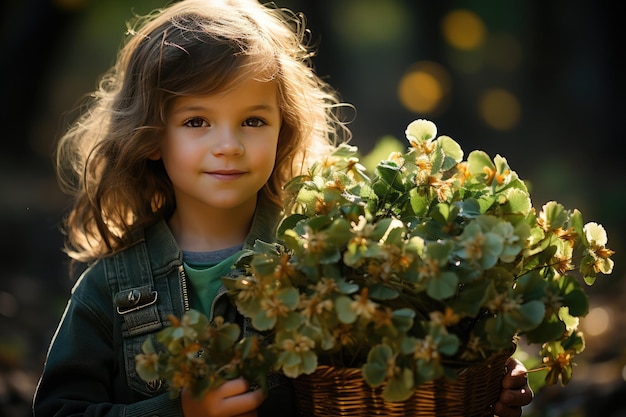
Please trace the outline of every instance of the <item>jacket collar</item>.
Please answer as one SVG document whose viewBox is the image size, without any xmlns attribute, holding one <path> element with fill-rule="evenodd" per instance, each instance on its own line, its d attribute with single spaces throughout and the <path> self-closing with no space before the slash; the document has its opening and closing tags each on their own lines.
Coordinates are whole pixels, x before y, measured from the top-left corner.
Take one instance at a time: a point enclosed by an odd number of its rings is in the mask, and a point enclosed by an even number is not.
<svg viewBox="0 0 626 417">
<path fill-rule="evenodd" d="M 148 254 L 152 265 L 160 265 L 164 267 L 172 264 L 177 266 L 182 263 L 182 253 L 165 219 L 161 219 L 155 224 L 147 228 L 140 239 L 145 239 L 148 246 Z M 263 193 L 259 193 L 257 205 L 249 233 L 244 242 L 244 249 L 252 249 L 256 241 L 260 240 L 270 243 L 276 242 L 276 232 L 278 224 L 281 219 L 281 212 L 280 208 L 269 200 Z"/>
<path fill-rule="evenodd" d="M 250 231 L 244 243 L 244 249 L 252 249 L 256 241 L 260 240 L 271 243 L 276 242 L 276 232 L 282 213 L 279 207 L 270 201 L 263 193 L 259 193 L 259 197 L 257 201 L 257 206 Z"/>
</svg>

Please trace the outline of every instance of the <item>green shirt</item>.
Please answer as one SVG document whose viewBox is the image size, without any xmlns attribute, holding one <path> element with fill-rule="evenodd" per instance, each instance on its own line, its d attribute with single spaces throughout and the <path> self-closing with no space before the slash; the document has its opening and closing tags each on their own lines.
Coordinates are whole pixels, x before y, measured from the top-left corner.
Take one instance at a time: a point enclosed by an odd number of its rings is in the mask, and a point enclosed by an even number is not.
<svg viewBox="0 0 626 417">
<path fill-rule="evenodd" d="M 241 253 L 241 246 L 238 246 L 214 252 L 183 252 L 183 262 L 188 279 L 191 286 L 190 296 L 192 308 L 202 312 L 208 316 L 212 310 L 211 306 L 222 283 L 221 278 L 227 274 Z"/>
</svg>

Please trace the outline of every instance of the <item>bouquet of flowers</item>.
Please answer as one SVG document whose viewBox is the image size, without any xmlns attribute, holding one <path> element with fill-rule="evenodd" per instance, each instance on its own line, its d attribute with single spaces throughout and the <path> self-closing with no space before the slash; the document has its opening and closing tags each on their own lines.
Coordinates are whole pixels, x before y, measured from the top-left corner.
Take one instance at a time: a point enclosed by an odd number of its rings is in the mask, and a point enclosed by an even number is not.
<svg viewBox="0 0 626 417">
<path fill-rule="evenodd" d="M 329 158 L 312 166 L 307 174 L 292 179 L 286 186 L 285 216 L 277 232 L 278 243 L 257 242 L 254 250 L 244 254 L 236 264 L 238 273 L 224 280 L 239 311 L 260 334 L 241 338 L 239 326 L 218 319 L 210 326 L 205 316 L 193 310 L 181 318 L 172 317 L 172 326 L 162 330 L 156 338 L 162 347 L 147 338 L 142 355 L 137 356 L 137 369 L 144 380 L 165 378 L 174 392 L 189 385 L 198 395 L 232 377 L 243 376 L 264 387 L 268 372 L 280 372 L 291 378 L 313 373 L 320 364 L 361 369 L 365 381 L 373 387 L 382 387 L 385 401 L 404 401 L 424 382 L 455 376 L 458 371 L 484 362 L 495 354 L 510 350 L 518 338 L 539 346 L 547 383 L 568 383 L 572 376 L 572 359 L 585 348 L 584 336 L 578 328 L 579 318 L 588 313 L 588 298 L 583 285 L 592 285 L 598 274 L 610 274 L 614 267 L 604 228 L 596 222 L 584 223 L 579 210 L 568 210 L 556 201 L 547 202 L 537 213 L 525 184 L 500 154 L 491 159 L 484 151 L 474 150 L 465 158 L 461 146 L 449 136 L 437 136 L 436 126 L 428 120 L 415 120 L 405 129 L 409 145 L 405 153 L 397 152 L 380 162 L 371 176 L 359 162 L 357 148 L 343 143 Z"/>
</svg>

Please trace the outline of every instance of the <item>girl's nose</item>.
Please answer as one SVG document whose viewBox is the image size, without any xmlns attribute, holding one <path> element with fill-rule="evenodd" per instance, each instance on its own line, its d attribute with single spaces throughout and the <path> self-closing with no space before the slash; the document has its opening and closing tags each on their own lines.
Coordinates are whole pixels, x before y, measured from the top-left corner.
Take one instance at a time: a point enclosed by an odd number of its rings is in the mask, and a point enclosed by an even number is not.
<svg viewBox="0 0 626 417">
<path fill-rule="evenodd" d="M 238 156 L 244 153 L 244 147 L 242 141 L 241 141 L 237 132 L 231 128 L 224 128 L 217 131 L 214 140 L 215 140 L 212 151 L 215 156 Z"/>
</svg>

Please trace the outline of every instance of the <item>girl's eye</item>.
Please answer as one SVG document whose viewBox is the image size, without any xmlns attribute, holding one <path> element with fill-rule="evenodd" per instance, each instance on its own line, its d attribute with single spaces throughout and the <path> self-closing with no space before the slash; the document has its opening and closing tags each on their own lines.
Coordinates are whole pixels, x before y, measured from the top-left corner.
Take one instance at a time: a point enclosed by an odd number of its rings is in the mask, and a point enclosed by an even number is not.
<svg viewBox="0 0 626 417">
<path fill-rule="evenodd" d="M 193 128 L 207 127 L 208 125 L 202 118 L 196 117 L 197 118 L 192 118 L 188 120 L 184 123 L 184 127 L 185 126 Z"/>
<path fill-rule="evenodd" d="M 263 120 L 262 120 L 258 118 L 249 118 L 244 121 L 244 126 L 249 127 L 260 127 L 266 124 L 265 123 Z"/>
</svg>

